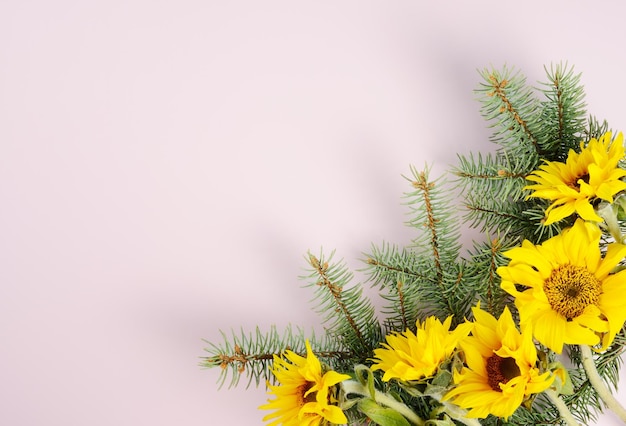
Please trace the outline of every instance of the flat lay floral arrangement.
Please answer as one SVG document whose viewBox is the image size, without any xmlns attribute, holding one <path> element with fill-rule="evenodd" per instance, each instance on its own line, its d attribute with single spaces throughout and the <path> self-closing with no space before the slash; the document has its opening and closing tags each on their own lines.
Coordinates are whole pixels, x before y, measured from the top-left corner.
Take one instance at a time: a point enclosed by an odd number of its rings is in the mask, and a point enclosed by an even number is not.
<svg viewBox="0 0 626 426">
<path fill-rule="evenodd" d="M 338 424 L 395 426 L 418 425 L 585 425 L 608 409 L 626 423 L 626 410 L 614 396 L 618 384 L 620 363 L 626 341 L 626 240 L 626 167 L 623 134 L 586 113 L 581 75 L 565 64 L 546 67 L 546 80 L 531 87 L 522 74 L 508 68 L 483 70 L 476 92 L 483 116 L 493 129 L 494 152 L 460 156 L 448 175 L 431 180 L 428 170 L 410 169 L 405 197 L 409 217 L 407 224 L 414 237 L 410 246 L 373 245 L 364 257 L 363 282 L 355 282 L 345 263 L 326 253 L 306 255 L 308 274 L 303 278 L 325 331 L 322 337 L 296 327 L 227 334 L 222 342 L 208 342 L 201 366 L 220 368 L 219 384 L 237 385 L 244 376 L 251 383 L 268 387 L 268 400 L 260 406 L 267 424 L 316 426 Z M 463 225 L 480 229 L 485 238 L 465 249 L 460 242 Z M 362 293 L 365 286 L 377 289 L 381 302 L 371 300 Z"/>
</svg>

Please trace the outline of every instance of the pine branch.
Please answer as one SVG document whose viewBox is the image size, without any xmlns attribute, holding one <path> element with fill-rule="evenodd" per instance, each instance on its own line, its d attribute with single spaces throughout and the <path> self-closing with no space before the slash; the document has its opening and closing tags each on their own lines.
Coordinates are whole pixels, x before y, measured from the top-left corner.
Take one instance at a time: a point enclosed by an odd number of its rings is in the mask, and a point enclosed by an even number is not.
<svg viewBox="0 0 626 426">
<path fill-rule="evenodd" d="M 412 216 L 406 224 L 418 230 L 418 236 L 413 241 L 413 246 L 419 255 L 432 259 L 439 286 L 441 287 L 444 271 L 442 266 L 455 261 L 459 258 L 461 246 L 459 242 L 460 236 L 460 230 L 459 219 L 455 217 L 450 188 L 446 190 L 445 181 L 441 178 L 431 181 L 429 179 L 429 168 L 419 172 L 413 167 L 411 167 L 412 178 L 404 176 L 415 190 L 404 194 L 408 200 L 406 204 L 410 207 Z"/>
<path fill-rule="evenodd" d="M 456 214 L 456 209 L 452 201 L 454 193 L 446 184 L 442 177 L 433 181 L 429 180 L 429 168 L 419 172 L 412 167 L 412 178 L 406 178 L 415 190 L 405 194 L 413 217 L 406 224 L 418 230 L 419 234 L 413 241 L 412 251 L 418 260 L 416 264 L 420 266 L 421 272 L 431 274 L 431 279 L 416 283 L 419 287 L 420 300 L 419 305 L 421 316 L 434 315 L 443 320 L 449 316 L 453 316 L 456 325 L 470 312 L 472 292 L 456 292 L 463 281 L 464 260 L 461 255 L 460 230 L 460 222 Z"/>
<path fill-rule="evenodd" d="M 482 303 L 480 307 L 498 318 L 506 305 L 510 303 L 510 298 L 506 292 L 500 287 L 501 280 L 496 271 L 498 267 L 506 264 L 508 260 L 501 254 L 515 245 L 519 240 L 504 237 L 504 239 L 496 237 L 483 242 L 475 242 L 471 255 L 471 261 L 467 280 L 475 288 L 479 299 Z"/>
<path fill-rule="evenodd" d="M 519 111 L 513 104 L 512 100 L 508 95 L 505 89 L 509 82 L 506 78 L 500 78 L 492 73 L 487 77 L 492 84 L 493 90 L 490 95 L 498 98 L 502 104 L 499 110 L 500 113 L 509 113 L 510 119 L 519 125 L 523 133 L 534 146 L 537 151 L 539 151 L 539 144 L 537 139 L 531 131 L 527 121 L 522 118 Z"/>
<path fill-rule="evenodd" d="M 429 181 L 428 177 L 429 169 L 420 172 L 411 167 L 412 177 L 407 179 L 414 190 L 405 194 L 412 215 L 406 224 L 419 231 L 410 248 L 399 250 L 387 246 L 379 250 L 374 248 L 367 260 L 371 280 L 386 292 L 383 297 L 391 303 L 386 310 L 393 315 L 388 325 L 394 328 L 406 323 L 412 329 L 416 319 L 432 314 L 443 320 L 452 314 L 455 324 L 461 321 L 469 313 L 473 295 L 472 291 L 457 291 L 462 286 L 464 261 L 460 255 L 460 243 L 459 222 L 455 215 L 456 210 L 452 203 L 452 192 L 446 188 L 442 179 Z"/>
<path fill-rule="evenodd" d="M 476 227 L 482 225 L 481 231 L 505 231 L 509 233 L 514 233 L 515 229 L 519 229 L 518 222 L 529 222 L 523 215 L 523 209 L 511 203 L 503 203 L 498 200 L 494 200 L 489 203 L 490 205 L 485 204 L 482 198 L 468 198 L 466 206 L 468 213 L 467 218 L 472 221 L 471 226 Z"/>
<path fill-rule="evenodd" d="M 591 115 L 588 120 L 587 127 L 585 131 L 585 139 L 588 140 L 592 138 L 596 138 L 597 139 L 601 137 L 605 133 L 610 130 L 607 121 L 605 120 L 601 122 L 596 118 Z"/>
<path fill-rule="evenodd" d="M 541 123 L 539 112 L 539 103 L 531 88 L 525 84 L 525 78 L 518 73 L 512 73 L 505 67 L 502 71 L 492 70 L 484 70 L 481 74 L 484 80 L 476 91 L 482 104 L 481 112 L 486 121 L 493 121 L 498 130 L 492 135 L 492 141 L 498 144 L 505 149 L 514 161 L 520 158 L 537 164 L 541 153 L 540 141 L 537 136 Z"/>
<path fill-rule="evenodd" d="M 415 325 L 419 312 L 419 293 L 420 283 L 426 281 L 436 284 L 436 277 L 431 273 L 425 273 L 424 265 L 420 265 L 414 253 L 406 249 L 401 249 L 384 243 L 380 249 L 373 245 L 371 251 L 366 260 L 368 277 L 373 286 L 377 286 L 383 299 L 389 303 L 383 307 L 382 312 L 385 316 L 385 333 L 392 331 L 401 331 L 408 329 L 415 331 Z"/>
<path fill-rule="evenodd" d="M 376 285 L 389 280 L 393 283 L 397 280 L 398 273 L 406 276 L 415 281 L 430 281 L 433 285 L 437 282 L 435 277 L 424 269 L 424 264 L 420 262 L 415 253 L 407 248 L 400 248 L 383 243 L 382 249 L 372 245 L 372 253 L 367 255 L 366 264 L 373 266 L 370 269 L 370 280 Z"/>
<path fill-rule="evenodd" d="M 310 274 L 304 278 L 309 280 L 308 286 L 315 288 L 316 311 L 323 316 L 323 322 L 327 327 L 327 332 L 335 337 L 358 358 L 366 359 L 381 339 L 381 331 L 372 303 L 362 295 L 362 288 L 358 286 L 347 287 L 352 278 L 351 274 L 344 263 L 338 264 L 332 263 L 333 251 L 327 261 L 322 253 L 318 258 L 309 252 L 307 260 L 310 266 Z"/>
<path fill-rule="evenodd" d="M 464 195 L 466 212 L 464 219 L 470 226 L 486 232 L 539 242 L 557 234 L 567 222 L 563 222 L 547 226 L 543 225 L 547 203 L 540 200 L 526 201 L 527 192 L 523 189 L 528 183 L 525 178 L 530 173 L 532 164 L 522 160 L 515 162 L 509 161 L 506 151 L 502 151 L 496 156 L 489 155 L 483 156 L 479 155 L 459 156 L 459 166 L 453 170 L 458 179 L 457 184 Z"/>
<path fill-rule="evenodd" d="M 526 164 L 520 161 L 511 162 L 504 151 L 495 156 L 490 154 L 484 155 L 480 153 L 476 155 L 472 153 L 467 156 L 458 155 L 459 165 L 453 169 L 460 191 L 470 197 L 482 196 L 486 193 L 490 194 L 491 198 L 521 200 L 525 195 L 523 188 L 527 183 L 526 178 L 532 170 L 533 164 Z"/>
<path fill-rule="evenodd" d="M 230 375 L 229 389 L 238 385 L 242 376 L 248 377 L 246 388 L 254 381 L 257 387 L 261 382 L 273 381 L 274 377 L 271 372 L 274 356 L 279 356 L 288 349 L 301 354 L 306 354 L 304 341 L 308 338 L 317 356 L 324 359 L 331 365 L 335 365 L 350 357 L 350 352 L 343 350 L 329 350 L 325 348 L 333 347 L 326 337 L 323 341 L 318 341 L 313 333 L 305 338 L 302 328 L 294 331 L 289 326 L 281 336 L 274 326 L 265 334 L 257 327 L 254 333 L 246 333 L 242 330 L 238 335 L 232 332 L 230 338 L 222 331 L 223 340 L 221 344 L 206 342 L 209 346 L 204 350 L 210 354 L 202 359 L 200 365 L 207 368 L 219 367 L 221 372 L 217 382 L 220 389 Z"/>
<path fill-rule="evenodd" d="M 434 183 L 427 181 L 426 174 L 423 172 L 418 174 L 414 172 L 415 179 L 412 183 L 413 186 L 420 191 L 423 198 L 423 203 L 426 215 L 427 223 L 425 224 L 430 234 L 430 243 L 432 251 L 432 258 L 434 262 L 437 277 L 438 285 L 442 287 L 442 279 L 443 273 L 440 254 L 439 252 L 440 246 L 437 223 L 440 219 L 436 219 L 433 210 L 433 206 L 431 198 L 431 191 L 434 187 Z"/>
<path fill-rule="evenodd" d="M 574 74 L 573 69 L 560 64 L 551 66 L 550 70 L 545 68 L 548 81 L 542 84 L 546 100 L 541 103 L 542 107 L 541 148 L 544 153 L 544 158 L 551 161 L 564 161 L 570 149 L 579 151 L 579 143 L 584 137 L 586 115 L 584 97 L 584 89 L 580 82 L 581 74 Z"/>
</svg>

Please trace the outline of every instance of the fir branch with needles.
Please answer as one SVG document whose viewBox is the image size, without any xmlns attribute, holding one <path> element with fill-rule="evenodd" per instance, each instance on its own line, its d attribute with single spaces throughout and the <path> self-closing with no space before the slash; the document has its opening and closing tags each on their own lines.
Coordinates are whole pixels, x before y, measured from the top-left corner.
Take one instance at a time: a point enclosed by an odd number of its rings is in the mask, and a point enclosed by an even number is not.
<svg viewBox="0 0 626 426">
<path fill-rule="evenodd" d="M 542 120 L 540 144 L 547 160 L 556 161 L 564 161 L 570 149 L 579 150 L 579 143 L 584 138 L 586 115 L 584 96 L 584 88 L 581 83 L 581 74 L 574 73 L 573 68 L 566 65 L 558 64 L 552 66 L 549 70 L 546 68 L 547 81 L 541 84 L 541 91 L 546 98 L 541 103 L 541 116 Z"/>
<path fill-rule="evenodd" d="M 512 240 L 506 237 L 493 237 L 481 242 L 474 242 L 474 246 L 470 252 L 471 260 L 469 269 L 467 272 L 467 281 L 471 281 L 471 287 L 475 288 L 478 298 L 481 302 L 481 307 L 496 317 L 500 316 L 505 306 L 512 304 L 509 296 L 504 292 L 500 286 L 500 278 L 496 272 L 497 268 L 505 264 L 506 260 L 502 253 L 508 249 L 513 247 L 517 240 Z"/>
<path fill-rule="evenodd" d="M 385 317 L 384 328 L 386 333 L 393 331 L 401 331 L 406 329 L 415 330 L 415 324 L 419 316 L 420 284 L 426 280 L 432 280 L 432 275 L 424 272 L 424 266 L 411 250 L 394 246 L 389 244 L 384 244 L 380 247 L 373 245 L 371 251 L 367 256 L 365 270 L 373 287 L 378 287 L 382 298 L 388 303 L 382 307 L 382 313 Z"/>
<path fill-rule="evenodd" d="M 518 72 L 513 72 L 506 67 L 501 70 L 484 70 L 480 73 L 484 80 L 476 91 L 482 104 L 481 113 L 488 122 L 492 122 L 497 129 L 493 134 L 492 141 L 506 149 L 512 160 L 522 159 L 538 165 L 541 148 L 537 135 L 540 127 L 539 102 L 532 88 L 526 85 L 526 79 Z"/>
<path fill-rule="evenodd" d="M 411 184 L 413 191 L 405 193 L 406 203 L 410 209 L 411 217 L 406 224 L 417 230 L 418 235 L 413 241 L 413 245 L 424 257 L 428 256 L 432 260 L 439 287 L 442 283 L 444 265 L 448 262 L 458 259 L 461 247 L 459 242 L 460 232 L 460 223 L 454 212 L 450 188 L 446 188 L 444 178 L 429 180 L 430 169 L 427 167 L 419 172 L 415 167 L 411 167 L 411 177 L 405 177 Z"/>
<path fill-rule="evenodd" d="M 334 346 L 327 335 L 318 340 L 313 332 L 305 334 L 304 329 L 288 326 L 281 335 L 276 327 L 271 327 L 270 332 L 264 333 L 257 327 L 254 332 L 248 333 L 242 330 L 238 333 L 231 332 L 230 337 L 222 331 L 223 343 L 206 342 L 208 346 L 204 349 L 209 355 L 201 358 L 200 365 L 207 368 L 219 367 L 221 372 L 217 382 L 220 389 L 230 376 L 229 388 L 237 386 L 242 377 L 248 377 L 246 388 L 253 382 L 257 386 L 268 381 L 273 381 L 271 367 L 275 356 L 281 356 L 285 350 L 291 350 L 297 353 L 305 353 L 304 344 L 306 335 L 313 347 L 318 349 L 316 353 L 318 357 L 322 358 L 331 365 L 339 365 L 346 359 L 352 356 L 350 351 L 328 349 Z"/>
<path fill-rule="evenodd" d="M 421 279 L 415 282 L 409 281 L 405 287 L 411 285 L 420 288 L 416 292 L 419 296 L 417 304 L 422 316 L 433 314 L 442 319 L 452 315 L 455 322 L 459 319 L 468 316 L 472 293 L 459 293 L 455 291 L 463 281 L 464 260 L 461 255 L 460 232 L 460 223 L 453 200 L 454 193 L 446 184 L 444 178 L 429 180 L 429 167 L 421 171 L 411 167 L 411 177 L 405 176 L 413 190 L 405 193 L 406 203 L 410 211 L 410 218 L 406 224 L 417 232 L 409 250 L 405 252 L 409 256 L 413 257 L 411 275 Z M 374 262 L 379 263 L 374 257 Z"/>
<path fill-rule="evenodd" d="M 357 354 L 357 358 L 365 359 L 381 339 L 381 330 L 372 303 L 362 295 L 362 288 L 358 285 L 348 286 L 354 276 L 348 269 L 345 263 L 332 263 L 334 251 L 327 258 L 323 253 L 318 256 L 308 253 L 309 274 L 302 277 L 309 282 L 308 286 L 314 288 L 316 305 L 315 310 L 322 315 L 322 321 L 328 333 L 334 336 L 344 346 Z"/>
</svg>

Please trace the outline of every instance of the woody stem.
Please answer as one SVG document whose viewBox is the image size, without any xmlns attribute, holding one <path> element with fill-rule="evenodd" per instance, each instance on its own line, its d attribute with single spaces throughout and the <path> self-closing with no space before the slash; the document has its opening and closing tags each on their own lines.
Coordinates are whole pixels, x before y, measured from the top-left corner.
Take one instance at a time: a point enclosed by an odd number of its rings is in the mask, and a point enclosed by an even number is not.
<svg viewBox="0 0 626 426">
<path fill-rule="evenodd" d="M 551 401 L 557 408 L 562 418 L 568 426 L 580 426 L 580 425 L 573 416 L 565 403 L 553 389 L 548 389 L 544 392 Z"/>
<path fill-rule="evenodd" d="M 599 374 L 593 359 L 591 348 L 586 345 L 580 345 L 581 360 L 589 381 L 608 408 L 614 412 L 622 421 L 626 423 L 626 410 L 617 400 L 613 395 Z"/>
</svg>

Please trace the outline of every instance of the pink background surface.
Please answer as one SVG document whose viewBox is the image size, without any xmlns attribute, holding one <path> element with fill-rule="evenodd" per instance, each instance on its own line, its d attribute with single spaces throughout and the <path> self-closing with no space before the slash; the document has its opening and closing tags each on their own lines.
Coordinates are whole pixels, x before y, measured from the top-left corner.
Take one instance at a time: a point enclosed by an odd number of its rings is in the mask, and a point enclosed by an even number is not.
<svg viewBox="0 0 626 426">
<path fill-rule="evenodd" d="M 318 318 L 309 311 L 311 294 L 300 286 L 306 250 L 333 249 L 355 269 L 372 242 L 409 243 L 413 233 L 403 225 L 408 210 L 400 203 L 410 165 L 432 164 L 435 176 L 456 163 L 456 153 L 493 149 L 473 91 L 479 80 L 476 70 L 506 63 L 519 69 L 533 82 L 544 78 L 543 65 L 566 60 L 583 74 L 589 111 L 618 129 L 626 129 L 622 14 L 617 2 L 595 3 L 569 1 L 509 3 L 499 1 L 447 2 L 295 1 L 53 1 L 22 0 L 0 2 L 0 342 L 0 424 L 17 426 L 261 424 L 264 389 L 216 390 L 218 372 L 198 368 L 205 340 L 220 341 L 219 330 L 293 325 L 319 329 Z M 597 424 L 619 424 L 609 414 Z"/>
</svg>

